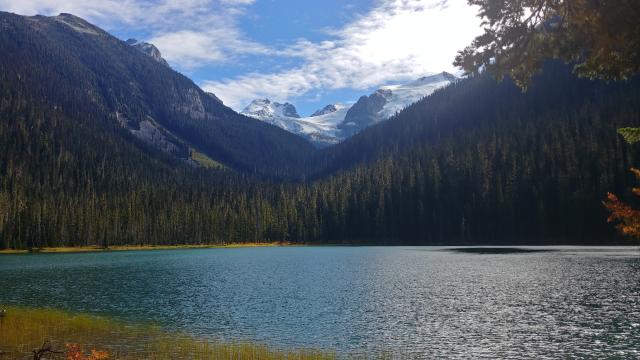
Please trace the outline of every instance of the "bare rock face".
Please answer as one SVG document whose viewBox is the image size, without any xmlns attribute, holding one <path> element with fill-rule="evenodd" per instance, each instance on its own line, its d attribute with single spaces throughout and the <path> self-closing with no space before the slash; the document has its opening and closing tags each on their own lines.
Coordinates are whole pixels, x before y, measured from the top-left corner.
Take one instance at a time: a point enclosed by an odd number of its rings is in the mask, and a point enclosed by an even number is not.
<svg viewBox="0 0 640 360">
<path fill-rule="evenodd" d="M 297 110 L 294 105 L 293 105 L 289 103 L 284 103 L 286 104 L 282 104 L 282 114 L 287 117 L 298 118 L 300 118 L 300 116 L 297 112 Z"/>
<path fill-rule="evenodd" d="M 180 150 L 176 144 L 170 141 L 163 133 L 159 127 L 155 123 L 148 119 L 139 123 L 139 129 L 137 130 L 132 129 L 130 132 L 140 139 L 167 153 L 177 154 Z"/>
<path fill-rule="evenodd" d="M 344 132 L 346 136 L 351 136 L 374 123 L 379 121 L 379 114 L 392 96 L 392 91 L 381 89 L 368 96 L 362 96 L 348 111 L 344 121 L 339 127 Z"/>
<path fill-rule="evenodd" d="M 184 143 L 161 126 L 152 118 L 148 116 L 144 119 L 138 122 L 131 120 L 124 113 L 116 112 L 115 116 L 118 123 L 124 128 L 137 138 L 147 144 L 157 149 L 183 159 L 189 158 L 189 148 Z"/>
<path fill-rule="evenodd" d="M 125 42 L 143 53 L 149 56 L 158 62 L 168 67 L 170 66 L 167 61 L 162 57 L 161 53 L 157 47 L 150 43 L 144 42 L 139 41 L 135 39 L 129 39 Z"/>
<path fill-rule="evenodd" d="M 309 117 L 315 117 L 325 115 L 336 112 L 339 109 L 334 105 L 328 105 L 321 109 L 316 111 Z"/>
<path fill-rule="evenodd" d="M 203 100 L 200 93 L 197 89 L 193 88 L 189 88 L 187 91 L 177 96 L 177 103 L 173 105 L 175 109 L 179 112 L 189 116 L 194 119 L 201 120 L 206 119 L 206 112 Z"/>
<path fill-rule="evenodd" d="M 85 20 L 71 14 L 66 13 L 62 13 L 57 16 L 51 18 L 56 21 L 62 23 L 66 25 L 75 31 L 80 33 L 92 35 L 99 35 L 103 32 L 98 28 L 85 21 Z"/>
<path fill-rule="evenodd" d="M 224 105 L 223 101 L 219 98 L 213 93 L 210 92 L 206 92 L 207 95 L 215 101 L 221 105 Z"/>
</svg>

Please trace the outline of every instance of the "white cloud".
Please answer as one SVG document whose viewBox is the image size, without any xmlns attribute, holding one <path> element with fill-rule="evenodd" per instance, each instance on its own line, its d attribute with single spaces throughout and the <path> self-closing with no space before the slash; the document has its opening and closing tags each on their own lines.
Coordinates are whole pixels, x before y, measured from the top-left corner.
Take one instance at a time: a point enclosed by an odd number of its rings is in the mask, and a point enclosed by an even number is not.
<svg viewBox="0 0 640 360">
<path fill-rule="evenodd" d="M 237 5 L 246 5 L 251 4 L 255 1 L 253 0 L 221 0 L 222 3 Z"/>
<path fill-rule="evenodd" d="M 128 10 L 133 8 L 131 1 L 110 0 L 98 1 L 74 0 L 61 1 L 59 0 L 0 0 L 0 9 L 24 15 L 34 15 L 38 14 L 47 15 L 52 15 L 64 12 L 72 13 L 81 16 L 94 19 L 115 16 L 119 18 L 125 18 L 119 12 L 126 8 Z"/>
<path fill-rule="evenodd" d="M 161 27 L 161 25 L 172 26 L 176 24 L 182 24 L 187 26 L 200 24 L 211 19 L 219 20 L 220 16 L 216 17 L 216 12 L 222 12 L 217 15 L 224 15 L 224 10 L 235 9 L 251 4 L 256 0 L 96 0 L 92 1 L 84 0 L 0 0 L 0 9 L 25 15 L 33 15 L 37 14 L 52 15 L 62 12 L 69 12 L 79 16 L 95 20 L 104 19 L 111 19 L 115 22 L 136 23 L 145 26 Z"/>
<path fill-rule="evenodd" d="M 242 35 L 233 27 L 228 27 L 224 28 L 216 28 L 212 30 L 204 32 L 200 31 L 186 30 L 159 34 L 148 40 L 160 49 L 164 57 L 172 63 L 180 64 L 180 67 L 189 69 L 198 67 L 204 64 L 219 63 L 228 61 L 236 55 L 249 54 L 271 54 L 270 50 L 260 44 L 244 39 Z"/>
<path fill-rule="evenodd" d="M 303 39 L 279 49 L 273 49 L 251 40 L 243 32 L 237 22 L 255 0 L 0 0 L 0 9 L 28 15 L 69 12 L 88 19 L 107 29 L 124 28 L 140 31 L 151 35 L 147 41 L 154 43 L 173 66 L 187 70 L 209 65 L 223 65 L 244 55 L 260 55 L 270 59 L 290 59 L 279 63 L 286 70 L 276 70 L 272 73 L 247 73 L 234 78 L 205 81 L 201 84 L 206 90 L 214 92 L 230 106 L 239 109 L 255 98 L 266 97 L 281 101 L 311 93 L 325 92 L 341 88 L 364 89 L 390 82 L 412 79 L 431 72 L 455 70 L 451 64 L 457 50 L 464 48 L 480 30 L 480 20 L 476 17 L 477 9 L 468 6 L 467 0 L 376 0 L 375 8 L 340 29 L 326 30 L 327 40 L 320 42 L 313 42 Z M 299 65 L 286 68 L 291 63 Z"/>
<path fill-rule="evenodd" d="M 480 20 L 476 17 L 477 9 L 469 7 L 466 0 L 382 0 L 373 10 L 341 29 L 329 31 L 330 40 L 318 43 L 301 40 L 276 54 L 283 56 L 299 57 L 303 59 L 303 65 L 277 73 L 250 73 L 231 79 L 206 81 L 202 84 L 204 88 L 217 94 L 229 106 L 240 109 L 254 98 L 267 97 L 280 101 L 303 95 L 312 90 L 328 90 L 344 88 L 365 89 L 392 81 L 402 81 L 416 78 L 431 72 L 456 71 L 452 64 L 455 54 L 471 42 L 472 38 L 481 33 Z"/>
<path fill-rule="evenodd" d="M 246 39 L 238 28 L 236 22 L 238 17 L 242 15 L 246 6 L 252 4 L 255 0 L 0 0 L 0 9 L 25 15 L 33 15 L 37 14 L 50 15 L 66 12 L 82 17 L 107 29 L 111 29 L 124 27 L 152 34 L 151 39 L 140 39 L 153 42 L 158 47 L 169 62 L 181 68 L 190 68 L 202 65 L 227 61 L 235 55 L 248 53 L 263 54 L 268 50 L 261 45 Z"/>
</svg>

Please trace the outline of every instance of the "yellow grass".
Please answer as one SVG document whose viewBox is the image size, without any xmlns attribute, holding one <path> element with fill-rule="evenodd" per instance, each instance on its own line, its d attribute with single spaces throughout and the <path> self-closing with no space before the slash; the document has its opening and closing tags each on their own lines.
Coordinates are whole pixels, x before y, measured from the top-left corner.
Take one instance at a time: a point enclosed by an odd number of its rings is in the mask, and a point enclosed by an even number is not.
<svg viewBox="0 0 640 360">
<path fill-rule="evenodd" d="M 161 250 L 194 249 L 234 248 L 255 247 L 266 247 L 289 246 L 293 246 L 288 243 L 235 243 L 221 245 L 217 244 L 209 245 L 160 245 L 156 246 L 150 245 L 134 246 L 136 245 L 126 246 L 112 246 L 107 249 L 97 246 L 75 247 L 55 247 L 34 249 L 34 252 L 43 253 L 73 253 L 92 252 L 115 251 L 138 251 Z M 0 254 L 13 254 L 28 253 L 28 250 L 20 249 L 6 249 L 4 250 L 0 250 Z"/>
<path fill-rule="evenodd" d="M 130 325 L 99 317 L 84 315 L 76 315 L 54 310 L 37 310 L 14 307 L 5 307 L 7 314 L 0 319 L 0 359 L 32 359 L 31 351 L 40 347 L 48 341 L 54 349 L 64 351 L 66 344 L 79 344 L 87 353 L 94 349 L 109 352 L 109 359 L 155 359 L 159 360 L 170 359 L 222 359 L 241 360 L 245 359 L 314 360 L 335 359 L 335 354 L 311 350 L 288 350 L 272 349 L 266 346 L 248 343 L 229 343 L 199 340 L 192 337 L 166 333 L 154 326 Z M 64 354 L 46 357 L 50 359 L 64 359 Z"/>
<path fill-rule="evenodd" d="M 191 149 L 191 159 L 197 162 L 201 166 L 205 168 L 212 169 L 212 168 L 219 169 L 225 168 L 225 166 L 218 162 L 210 158 L 206 155 L 194 149 Z"/>
</svg>

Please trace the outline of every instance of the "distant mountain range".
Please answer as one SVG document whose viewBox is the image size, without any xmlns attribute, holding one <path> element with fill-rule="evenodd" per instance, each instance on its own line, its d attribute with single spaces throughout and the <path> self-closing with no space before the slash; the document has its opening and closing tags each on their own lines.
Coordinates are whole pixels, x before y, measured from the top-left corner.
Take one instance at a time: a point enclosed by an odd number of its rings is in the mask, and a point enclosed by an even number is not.
<svg viewBox="0 0 640 360">
<path fill-rule="evenodd" d="M 295 106 L 289 103 L 282 104 L 265 99 L 258 99 L 251 102 L 241 113 L 279 127 L 283 129 L 303 137 L 318 147 L 325 147 L 334 145 L 348 138 L 373 125 L 390 118 L 401 110 L 438 90 L 459 80 L 454 75 L 444 72 L 427 76 L 405 84 L 384 86 L 368 96 L 362 96 L 357 102 L 349 104 L 330 104 L 316 111 L 309 117 L 301 117 L 297 112 Z"/>
</svg>

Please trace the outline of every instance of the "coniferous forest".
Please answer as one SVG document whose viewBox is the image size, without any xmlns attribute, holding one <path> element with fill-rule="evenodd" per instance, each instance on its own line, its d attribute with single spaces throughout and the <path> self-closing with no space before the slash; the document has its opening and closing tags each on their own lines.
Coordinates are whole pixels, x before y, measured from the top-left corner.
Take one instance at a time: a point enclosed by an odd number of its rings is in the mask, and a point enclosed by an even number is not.
<svg viewBox="0 0 640 360">
<path fill-rule="evenodd" d="M 315 150 L 302 140 L 279 129 L 239 115 L 207 96 L 186 78 L 138 53 L 104 32 L 99 41 L 44 19 L 34 25 L 20 16 L 2 14 L 0 68 L 0 248 L 79 246 L 206 244 L 253 242 L 404 244 L 550 244 L 580 243 L 605 244 L 620 242 L 601 203 L 608 191 L 624 194 L 634 180 L 628 169 L 637 163 L 640 149 L 625 143 L 615 129 L 640 125 L 640 83 L 637 79 L 611 84 L 575 78 L 569 65 L 550 62 L 525 93 L 508 79 L 497 83 L 489 73 L 459 81 L 400 112 L 394 118 L 370 128 L 331 149 Z M 173 136 L 169 152 L 133 135 L 147 116 L 152 118 L 167 138 Z M 196 150 L 222 166 L 198 166 L 184 158 Z M 114 119 L 125 113 L 125 124 Z"/>
</svg>

